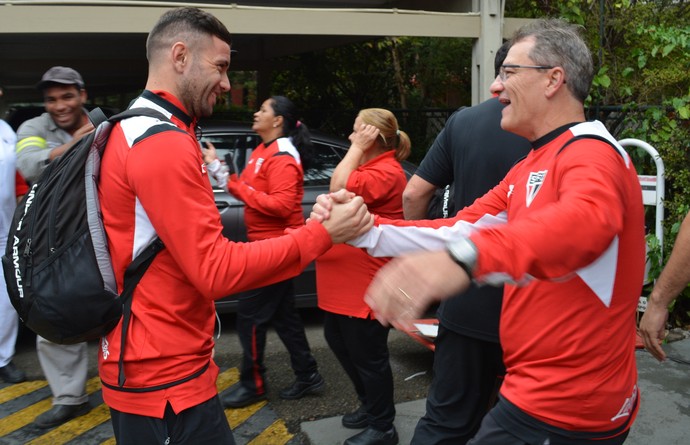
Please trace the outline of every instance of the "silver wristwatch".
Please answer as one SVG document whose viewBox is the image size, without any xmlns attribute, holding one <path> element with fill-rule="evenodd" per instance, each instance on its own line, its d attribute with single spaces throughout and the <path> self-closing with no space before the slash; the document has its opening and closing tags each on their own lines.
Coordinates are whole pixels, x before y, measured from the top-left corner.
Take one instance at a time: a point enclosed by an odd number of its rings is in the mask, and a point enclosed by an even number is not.
<svg viewBox="0 0 690 445">
<path fill-rule="evenodd" d="M 464 269 L 471 279 L 477 263 L 478 252 L 474 243 L 468 238 L 461 238 L 447 243 L 446 247 L 451 259 Z"/>
</svg>

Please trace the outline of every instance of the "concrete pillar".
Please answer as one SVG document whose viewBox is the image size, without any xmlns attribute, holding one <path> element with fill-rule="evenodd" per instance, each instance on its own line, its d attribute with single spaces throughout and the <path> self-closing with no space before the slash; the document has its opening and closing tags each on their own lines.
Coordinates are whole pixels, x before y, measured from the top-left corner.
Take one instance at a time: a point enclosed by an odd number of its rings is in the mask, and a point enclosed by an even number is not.
<svg viewBox="0 0 690 445">
<path fill-rule="evenodd" d="M 480 37 L 474 42 L 472 56 L 472 106 L 490 98 L 489 87 L 495 78 L 494 71 L 494 60 L 496 51 L 502 44 L 504 10 L 505 0 L 474 0 L 473 11 L 479 10 L 480 16 Z"/>
</svg>

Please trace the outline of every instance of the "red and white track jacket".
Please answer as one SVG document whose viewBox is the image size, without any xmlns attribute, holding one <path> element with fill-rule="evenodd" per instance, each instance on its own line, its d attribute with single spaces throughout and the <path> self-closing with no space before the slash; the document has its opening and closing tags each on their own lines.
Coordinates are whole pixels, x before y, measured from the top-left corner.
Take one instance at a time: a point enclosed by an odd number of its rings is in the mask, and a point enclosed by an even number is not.
<svg viewBox="0 0 690 445">
<path fill-rule="evenodd" d="M 127 379 L 125 386 L 131 388 L 149 387 L 175 381 L 199 371 L 210 362 L 209 370 L 191 381 L 159 391 L 136 393 L 118 391 L 103 387 L 103 398 L 110 407 L 123 412 L 162 418 L 166 404 L 170 403 L 176 413 L 208 400 L 217 394 L 216 383 L 218 368 L 212 360 L 214 321 L 214 300 L 239 291 L 259 287 L 295 276 L 308 264 L 333 245 L 322 224 L 311 223 L 280 238 L 252 243 L 232 243 L 221 235 L 222 227 L 199 145 L 194 136 L 194 123 L 178 100 L 169 93 L 145 91 L 131 106 L 153 108 L 168 116 L 175 125 L 148 117 L 133 117 L 114 126 L 103 157 L 99 195 L 118 285 L 121 291 L 124 271 L 133 258 L 157 235 L 167 246 L 157 256 L 134 291 L 131 322 L 127 336 L 124 363 Z M 121 328 L 119 324 L 112 332 L 102 339 L 99 357 L 99 370 L 102 381 L 117 386 Z"/>
<path fill-rule="evenodd" d="M 478 249 L 478 260 L 474 278 L 480 283 L 506 283 L 500 326 L 500 336 L 507 372 L 501 391 L 502 395 L 526 413 L 541 421 L 565 430 L 598 432 L 611 431 L 634 419 L 638 393 L 635 357 L 635 312 L 642 285 L 645 258 L 644 219 L 641 191 L 635 170 L 627 154 L 599 122 L 588 122 L 557 130 L 535 142 L 529 155 L 511 170 L 499 185 L 451 219 L 420 222 L 379 220 L 379 225 L 353 243 L 360 247 L 369 247 L 372 254 L 389 256 L 415 250 L 443 250 L 447 241 L 460 236 L 469 236 Z M 615 145 L 589 138 L 576 141 L 560 150 L 573 136 L 597 134 Z"/>
</svg>

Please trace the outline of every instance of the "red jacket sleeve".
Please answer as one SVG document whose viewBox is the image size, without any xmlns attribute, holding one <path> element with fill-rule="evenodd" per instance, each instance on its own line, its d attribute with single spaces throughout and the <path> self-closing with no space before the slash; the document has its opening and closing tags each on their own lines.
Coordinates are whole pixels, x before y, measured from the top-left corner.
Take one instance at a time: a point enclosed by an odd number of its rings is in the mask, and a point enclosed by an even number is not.
<svg viewBox="0 0 690 445">
<path fill-rule="evenodd" d="M 174 141 L 166 139 L 164 144 L 158 143 L 159 147 L 165 146 L 165 162 L 161 162 L 162 158 L 154 139 L 171 136 L 168 132 L 150 138 L 149 147 L 138 147 L 130 153 L 127 163 L 127 179 L 157 233 L 180 268 L 201 294 L 213 299 L 221 298 L 229 294 L 270 284 L 298 275 L 304 267 L 331 247 L 332 243 L 329 235 L 321 224 L 313 222 L 284 236 L 264 241 L 249 243 L 233 243 L 222 236 L 222 226 L 208 178 L 201 168 L 203 161 L 197 144 L 190 135 L 174 133 Z"/>
<path fill-rule="evenodd" d="M 16 171 L 15 184 L 15 194 L 18 198 L 19 197 L 27 193 L 29 189 L 27 184 L 23 177 L 19 172 L 20 171 Z"/>
</svg>

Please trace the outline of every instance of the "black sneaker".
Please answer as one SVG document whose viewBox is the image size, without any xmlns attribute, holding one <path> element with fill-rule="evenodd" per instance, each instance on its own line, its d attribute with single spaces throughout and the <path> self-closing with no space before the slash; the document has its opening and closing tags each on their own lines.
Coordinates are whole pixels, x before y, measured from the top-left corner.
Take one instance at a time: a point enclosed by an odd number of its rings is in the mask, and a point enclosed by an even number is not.
<svg viewBox="0 0 690 445">
<path fill-rule="evenodd" d="M 356 411 L 346 414 L 342 418 L 342 424 L 345 428 L 354 429 L 359 429 L 364 428 L 368 426 L 368 419 L 367 414 L 363 406 L 360 406 Z"/>
<path fill-rule="evenodd" d="M 51 428 L 62 424 L 76 417 L 81 416 L 90 411 L 90 406 L 88 402 L 78 405 L 67 405 L 55 404 L 51 409 L 36 417 L 33 423 L 40 428 Z"/>
<path fill-rule="evenodd" d="M 26 376 L 24 372 L 18 368 L 10 361 L 6 366 L 0 367 L 0 378 L 7 383 L 18 383 L 26 381 Z"/>
<path fill-rule="evenodd" d="M 227 393 L 221 396 L 221 402 L 225 408 L 239 408 L 247 406 L 266 399 L 266 393 L 259 394 L 247 388 L 243 384 L 239 383 Z"/>
<path fill-rule="evenodd" d="M 389 431 L 380 431 L 370 427 L 351 437 L 344 442 L 344 445 L 397 445 L 399 442 L 399 438 L 396 430 L 393 426 Z"/>
<path fill-rule="evenodd" d="M 290 400 L 299 399 L 308 393 L 312 393 L 321 389 L 325 382 L 322 376 L 318 372 L 314 372 L 308 379 L 303 381 L 297 380 L 289 387 L 281 390 L 279 394 L 280 398 Z"/>
</svg>

